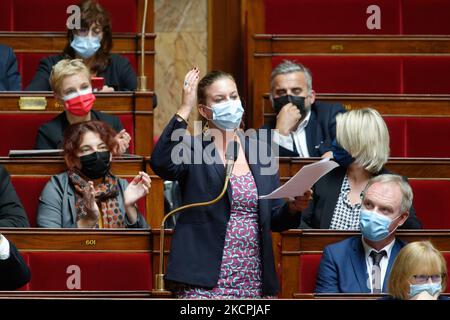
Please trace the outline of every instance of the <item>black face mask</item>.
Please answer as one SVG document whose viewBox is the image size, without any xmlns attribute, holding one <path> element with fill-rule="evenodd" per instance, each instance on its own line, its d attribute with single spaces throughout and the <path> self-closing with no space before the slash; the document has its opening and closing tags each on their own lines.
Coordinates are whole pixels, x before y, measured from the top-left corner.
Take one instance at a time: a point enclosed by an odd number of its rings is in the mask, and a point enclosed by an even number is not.
<svg viewBox="0 0 450 320">
<path fill-rule="evenodd" d="M 307 111 L 305 107 L 305 97 L 301 96 L 285 95 L 277 98 L 273 98 L 273 107 L 277 115 L 286 104 L 291 103 L 298 107 L 302 117 L 306 116 Z"/>
<path fill-rule="evenodd" d="M 81 168 L 81 172 L 87 177 L 91 179 L 98 179 L 105 176 L 108 171 L 110 167 L 110 154 L 109 150 L 104 152 L 94 152 L 90 154 L 80 157 Z"/>
</svg>

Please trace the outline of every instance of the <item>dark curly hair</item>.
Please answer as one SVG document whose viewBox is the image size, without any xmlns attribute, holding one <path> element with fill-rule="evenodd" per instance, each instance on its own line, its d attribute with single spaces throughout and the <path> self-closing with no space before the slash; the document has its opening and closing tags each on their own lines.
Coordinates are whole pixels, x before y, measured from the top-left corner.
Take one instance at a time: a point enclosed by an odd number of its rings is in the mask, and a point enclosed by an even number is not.
<svg viewBox="0 0 450 320">
<path fill-rule="evenodd" d="M 73 170 L 75 168 L 81 168 L 78 154 L 81 142 L 85 133 L 90 132 L 97 133 L 102 141 L 107 145 L 109 151 L 113 154 L 117 152 L 119 146 L 116 138 L 115 140 L 116 132 L 111 126 L 104 122 L 100 121 L 86 121 L 70 125 L 65 131 L 64 136 L 63 148 L 64 152 L 64 157 L 66 165 L 69 170 Z"/>
</svg>

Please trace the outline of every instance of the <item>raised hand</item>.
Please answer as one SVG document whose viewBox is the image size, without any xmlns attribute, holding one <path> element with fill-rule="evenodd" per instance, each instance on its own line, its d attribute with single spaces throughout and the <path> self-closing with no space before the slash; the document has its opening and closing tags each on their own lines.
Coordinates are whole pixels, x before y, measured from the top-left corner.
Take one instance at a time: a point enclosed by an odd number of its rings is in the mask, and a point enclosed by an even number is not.
<svg viewBox="0 0 450 320">
<path fill-rule="evenodd" d="M 93 182 L 89 181 L 87 185 L 83 189 L 77 185 L 75 185 L 76 190 L 83 195 L 83 201 L 86 212 L 86 216 L 82 218 L 78 221 L 78 226 L 81 228 L 91 228 L 95 226 L 99 218 L 99 209 L 97 204 L 95 200 L 95 190 Z"/>
<path fill-rule="evenodd" d="M 291 103 L 288 103 L 282 108 L 277 116 L 276 127 L 279 131 L 279 133 L 287 137 L 291 132 L 295 130 L 301 117 L 301 113 L 297 107 Z"/>
<path fill-rule="evenodd" d="M 124 154 L 129 147 L 130 142 L 131 140 L 131 136 L 127 133 L 125 129 L 122 129 L 115 137 L 115 138 L 118 142 L 118 148 L 115 154 L 120 156 L 120 155 Z"/>
<path fill-rule="evenodd" d="M 183 119 L 187 120 L 192 110 L 197 104 L 197 88 L 199 80 L 199 69 L 195 67 L 188 72 L 185 77 L 183 85 L 182 96 L 182 102 L 180 107 L 177 112 Z"/>
<path fill-rule="evenodd" d="M 129 207 L 134 206 L 137 201 L 148 194 L 151 187 L 151 180 L 148 174 L 144 172 L 139 172 L 127 187 L 124 193 L 124 204 L 126 208 Z"/>
</svg>

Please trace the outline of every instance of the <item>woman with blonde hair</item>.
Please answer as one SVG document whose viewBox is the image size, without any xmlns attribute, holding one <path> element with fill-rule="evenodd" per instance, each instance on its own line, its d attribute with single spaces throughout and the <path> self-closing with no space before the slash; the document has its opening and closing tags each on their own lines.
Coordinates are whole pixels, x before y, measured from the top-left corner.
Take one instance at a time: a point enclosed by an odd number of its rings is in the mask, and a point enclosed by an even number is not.
<svg viewBox="0 0 450 320">
<path fill-rule="evenodd" d="M 116 139 L 119 144 L 117 152 L 118 155 L 125 153 L 131 140 L 130 135 L 124 130 L 119 118 L 93 109 L 96 98 L 92 91 L 90 71 L 81 59 L 64 59 L 54 65 L 50 77 L 50 83 L 56 100 L 63 107 L 64 111 L 50 121 L 42 125 L 39 129 L 36 140 L 35 149 L 62 149 L 64 131 L 69 125 L 86 121 L 95 120 L 101 121 L 110 125 L 116 132 Z"/>
<path fill-rule="evenodd" d="M 447 271 L 446 262 L 442 254 L 428 241 L 419 241 L 410 243 L 404 247 L 402 249 L 396 258 L 391 271 L 388 284 L 390 299 L 411 300 L 445 300 L 449 299 L 439 294 L 445 291 L 447 279 Z"/>
<path fill-rule="evenodd" d="M 369 108 L 363 108 L 349 111 L 345 113 L 338 114 L 336 118 L 336 139 L 332 144 L 333 159 L 341 166 L 336 168 L 321 178 L 313 187 L 313 198 L 308 207 L 302 214 L 301 228 L 345 230 L 359 230 L 361 205 L 361 195 L 371 177 L 390 172 L 384 168 L 389 156 L 389 133 L 386 125 L 382 117 L 376 110 Z M 416 217 L 414 208 L 409 209 L 409 217 L 401 227 L 408 229 L 416 229 L 421 228 L 421 224 Z"/>
</svg>

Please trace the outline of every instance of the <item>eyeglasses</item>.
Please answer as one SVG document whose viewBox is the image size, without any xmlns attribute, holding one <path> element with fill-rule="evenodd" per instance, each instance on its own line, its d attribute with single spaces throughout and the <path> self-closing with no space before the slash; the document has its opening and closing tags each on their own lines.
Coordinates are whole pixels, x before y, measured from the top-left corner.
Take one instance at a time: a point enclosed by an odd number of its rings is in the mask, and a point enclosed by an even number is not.
<svg viewBox="0 0 450 320">
<path fill-rule="evenodd" d="M 433 283 L 437 283 L 442 281 L 442 275 L 438 274 L 439 275 L 414 275 L 412 276 L 416 284 L 422 284 L 427 283 L 430 278 Z"/>
</svg>

